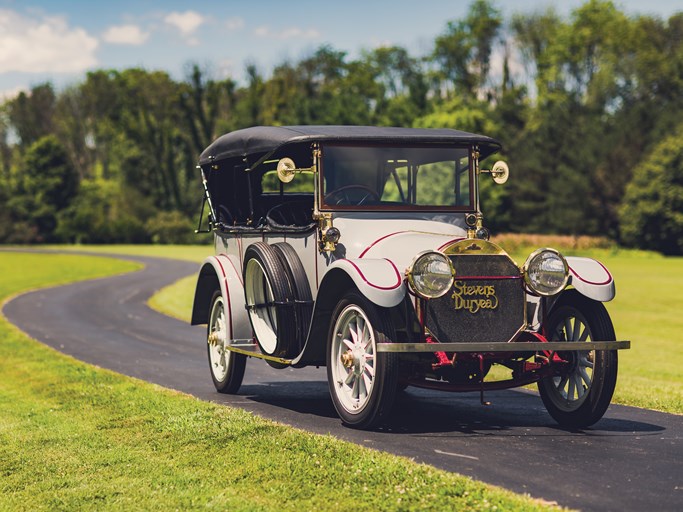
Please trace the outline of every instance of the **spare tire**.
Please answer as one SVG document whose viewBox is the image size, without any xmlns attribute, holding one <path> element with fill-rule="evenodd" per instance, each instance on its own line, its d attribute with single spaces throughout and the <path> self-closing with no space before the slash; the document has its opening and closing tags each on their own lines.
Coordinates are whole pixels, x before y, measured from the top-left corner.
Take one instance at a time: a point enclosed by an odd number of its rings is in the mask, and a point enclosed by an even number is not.
<svg viewBox="0 0 683 512">
<path fill-rule="evenodd" d="M 297 353 L 297 325 L 294 313 L 295 295 L 288 272 L 273 248 L 265 243 L 258 242 L 249 246 L 245 251 L 244 266 L 244 278 L 245 300 L 248 315 L 257 343 L 264 354 L 285 359 L 294 357 Z"/>
<path fill-rule="evenodd" d="M 275 251 L 277 255 L 287 272 L 294 291 L 295 308 L 294 309 L 297 327 L 297 342 L 296 347 L 299 353 L 303 348 L 303 344 L 307 337 L 312 317 L 313 303 L 312 295 L 308 279 L 303 266 L 298 255 L 293 247 L 288 242 L 279 242 L 271 246 Z"/>
</svg>

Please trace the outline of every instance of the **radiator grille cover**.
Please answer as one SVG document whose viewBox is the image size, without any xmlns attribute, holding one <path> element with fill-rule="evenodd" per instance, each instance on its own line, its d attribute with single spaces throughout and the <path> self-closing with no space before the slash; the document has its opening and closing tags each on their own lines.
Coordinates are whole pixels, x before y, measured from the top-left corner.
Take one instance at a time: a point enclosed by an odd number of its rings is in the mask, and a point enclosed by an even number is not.
<svg viewBox="0 0 683 512">
<path fill-rule="evenodd" d="M 519 269 L 507 255 L 459 254 L 450 257 L 456 271 L 456 276 L 454 284 L 450 291 L 441 298 L 425 301 L 425 311 L 426 327 L 439 342 L 508 342 L 525 326 L 525 305 L 526 297 Z"/>
</svg>

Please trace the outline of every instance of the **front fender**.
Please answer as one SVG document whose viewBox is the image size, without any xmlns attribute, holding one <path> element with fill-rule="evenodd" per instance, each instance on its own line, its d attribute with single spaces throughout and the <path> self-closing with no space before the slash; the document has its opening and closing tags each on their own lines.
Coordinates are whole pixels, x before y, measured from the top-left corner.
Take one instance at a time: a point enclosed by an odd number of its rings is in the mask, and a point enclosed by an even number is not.
<svg viewBox="0 0 683 512">
<path fill-rule="evenodd" d="M 369 259 L 346 259 L 336 260 L 329 268 L 327 274 L 334 275 L 333 270 L 338 269 L 346 273 L 353 281 L 360 292 L 371 301 L 381 307 L 394 307 L 402 301 L 406 292 L 406 287 L 403 277 L 393 262 L 387 258 L 377 259 Z M 325 278 L 321 283 L 320 290 L 324 290 Z"/>
<path fill-rule="evenodd" d="M 242 281 L 242 276 L 238 270 L 239 262 L 233 257 L 224 254 L 217 256 L 212 256 L 205 259 L 198 275 L 192 314 L 192 325 L 207 324 L 211 299 L 216 290 L 220 290 L 226 306 L 226 319 L 229 339 L 250 339 L 252 335 L 245 305 L 244 287 Z"/>
<path fill-rule="evenodd" d="M 339 259 L 330 265 L 321 282 L 317 292 L 311 325 L 303 351 L 291 364 L 296 367 L 311 365 L 325 365 L 327 340 L 333 310 L 345 294 L 355 286 L 364 296 L 380 307 L 393 308 L 401 303 L 406 298 L 406 288 L 403 278 L 394 263 L 387 259 Z"/>
<path fill-rule="evenodd" d="M 606 302 L 612 300 L 615 296 L 615 288 L 614 279 L 606 267 L 596 260 L 584 257 L 574 257 L 570 256 L 565 258 L 569 266 L 570 278 L 569 283 L 579 292 L 589 298 L 602 302 Z"/>
</svg>

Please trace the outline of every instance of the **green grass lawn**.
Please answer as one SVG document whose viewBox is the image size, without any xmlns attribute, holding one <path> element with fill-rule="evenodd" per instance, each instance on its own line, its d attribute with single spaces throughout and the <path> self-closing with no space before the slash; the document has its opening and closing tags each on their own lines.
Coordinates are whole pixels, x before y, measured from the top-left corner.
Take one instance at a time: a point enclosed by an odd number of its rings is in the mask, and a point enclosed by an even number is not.
<svg viewBox="0 0 683 512">
<path fill-rule="evenodd" d="M 332 438 L 303 432 L 259 418 L 247 412 L 216 405 L 76 361 L 30 339 L 0 317 L 0 510 L 25 511 L 48 510 L 297 510 L 546 510 L 548 505 L 473 480 Z M 73 255 L 0 253 L 0 301 L 25 290 L 137 269 L 136 263 Z"/>
<path fill-rule="evenodd" d="M 160 257 L 200 262 L 206 257 L 213 254 L 213 247 L 210 243 L 202 245 L 49 245 L 39 246 L 42 248 L 63 251 L 83 251 L 91 253 L 133 255 Z"/>
<path fill-rule="evenodd" d="M 683 258 L 654 258 L 630 257 L 623 255 L 602 259 L 615 277 L 617 292 L 616 299 L 606 305 L 612 316 L 618 338 L 632 340 L 631 350 L 620 351 L 619 372 L 615 402 L 681 414 L 683 410 L 683 352 L 680 345 L 683 340 Z"/>
</svg>

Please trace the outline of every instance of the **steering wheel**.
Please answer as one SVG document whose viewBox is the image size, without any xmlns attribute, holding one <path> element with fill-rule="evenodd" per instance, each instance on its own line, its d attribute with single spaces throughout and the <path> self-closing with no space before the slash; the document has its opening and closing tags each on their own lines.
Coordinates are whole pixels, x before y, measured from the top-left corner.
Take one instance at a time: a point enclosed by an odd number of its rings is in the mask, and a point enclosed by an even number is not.
<svg viewBox="0 0 683 512">
<path fill-rule="evenodd" d="M 370 198 L 376 201 L 380 201 L 380 196 L 373 190 L 367 186 L 351 184 L 353 185 L 343 186 L 325 195 L 324 200 L 326 204 L 335 205 L 362 205 L 366 200 Z M 357 193 L 353 193 L 352 191 L 357 191 Z"/>
</svg>

